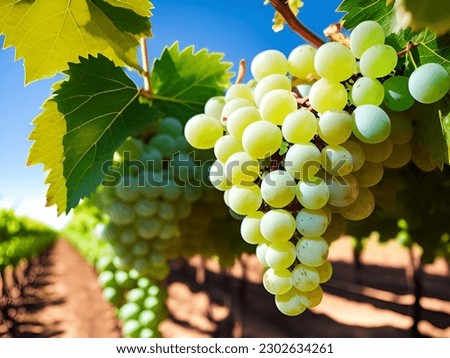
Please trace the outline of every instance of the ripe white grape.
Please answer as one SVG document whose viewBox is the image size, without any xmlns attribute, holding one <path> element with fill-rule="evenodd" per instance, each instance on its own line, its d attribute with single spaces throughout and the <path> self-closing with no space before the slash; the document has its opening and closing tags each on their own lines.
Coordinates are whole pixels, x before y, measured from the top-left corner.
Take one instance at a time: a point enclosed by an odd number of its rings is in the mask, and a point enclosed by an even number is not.
<svg viewBox="0 0 450 358">
<path fill-rule="evenodd" d="M 241 141 L 235 137 L 230 135 L 225 135 L 217 140 L 214 146 L 214 153 L 216 157 L 221 163 L 225 163 L 232 154 L 243 151 L 243 147 Z"/>
<path fill-rule="evenodd" d="M 319 281 L 320 283 L 324 283 L 328 281 L 331 277 L 333 272 L 332 266 L 330 261 L 325 261 L 323 264 L 315 268 L 319 274 Z"/>
<path fill-rule="evenodd" d="M 391 131 L 390 138 L 394 145 L 406 144 L 412 139 L 414 131 L 412 122 L 404 113 L 394 112 L 389 112 L 389 116 L 391 120 Z"/>
<path fill-rule="evenodd" d="M 166 134 L 171 136 L 175 138 L 183 134 L 183 126 L 179 120 L 175 118 L 171 117 L 167 117 L 163 119 L 162 119 L 159 125 L 158 126 L 158 133 L 161 134 Z"/>
<path fill-rule="evenodd" d="M 349 140 L 341 144 L 341 146 L 347 149 L 350 153 L 352 157 L 353 161 L 353 171 L 357 171 L 361 168 L 365 161 L 365 155 L 363 150 L 361 146 L 357 142 Z"/>
<path fill-rule="evenodd" d="M 128 225 L 135 221 L 135 212 L 133 207 L 121 201 L 117 201 L 112 204 L 108 211 L 108 214 L 112 223 L 119 226 L 124 225 Z"/>
<path fill-rule="evenodd" d="M 297 110 L 297 102 L 292 92 L 286 90 L 280 89 L 276 89 L 266 93 L 261 100 L 259 108 L 262 118 L 267 121 L 271 122 L 277 125 L 282 125 L 287 115 Z"/>
<path fill-rule="evenodd" d="M 357 221 L 365 219 L 370 216 L 373 211 L 375 207 L 375 201 L 370 189 L 366 188 L 360 188 L 358 197 L 353 203 L 348 206 L 344 207 L 340 209 L 340 214 L 345 218 L 349 220 Z"/>
<path fill-rule="evenodd" d="M 161 221 L 156 218 L 151 218 L 144 220 L 137 223 L 136 230 L 139 236 L 140 237 L 146 240 L 154 239 L 158 234 L 161 229 Z"/>
<path fill-rule="evenodd" d="M 314 114 L 308 110 L 304 109 L 299 109 L 287 115 L 283 123 L 282 128 L 282 132 L 284 137 L 288 142 L 296 144 L 301 144 L 309 142 L 317 133 L 317 120 Z M 351 126 L 350 129 L 351 132 Z"/>
<path fill-rule="evenodd" d="M 325 178 L 330 191 L 330 196 L 328 204 L 338 207 L 344 207 L 349 205 L 355 201 L 358 195 L 359 191 L 359 185 L 357 180 L 353 174 L 358 173 L 356 172 L 352 173 L 342 177 L 338 177 L 334 176 Z"/>
<path fill-rule="evenodd" d="M 296 183 L 293 177 L 287 172 L 283 170 L 274 170 L 265 176 L 261 184 L 261 190 L 262 196 L 265 202 L 272 207 L 277 208 L 281 208 L 286 206 L 290 204 L 295 197 L 296 189 Z"/>
<path fill-rule="evenodd" d="M 292 282 L 295 288 L 302 292 L 307 292 L 312 291 L 318 287 L 320 279 L 319 275 L 316 269 L 312 267 L 308 266 L 304 264 L 299 264 L 292 270 Z"/>
<path fill-rule="evenodd" d="M 296 227 L 296 222 L 292 214 L 285 210 L 281 209 L 274 209 L 264 214 L 261 220 L 260 227 L 261 232 L 265 239 L 271 242 L 279 242 L 288 241 L 293 235 L 295 231 Z"/>
<path fill-rule="evenodd" d="M 408 88 L 408 84 L 409 78 L 402 76 L 394 76 L 384 81 L 383 85 L 385 94 L 383 104 L 388 108 L 394 111 L 404 111 L 410 108 L 415 102 L 415 100 L 410 93 Z"/>
<path fill-rule="evenodd" d="M 238 152 L 230 156 L 226 162 L 224 167 L 225 171 L 225 175 L 233 184 L 237 184 L 239 185 L 253 182 L 259 175 L 260 171 L 260 167 L 259 162 L 255 159 L 251 157 L 245 152 Z"/>
<path fill-rule="evenodd" d="M 222 110 L 222 111 L 220 119 L 220 123 L 224 129 L 225 128 L 227 127 L 228 118 L 232 115 L 233 112 L 240 108 L 249 107 L 255 107 L 255 104 L 251 101 L 247 99 L 241 98 L 237 98 L 231 100 L 225 104 Z"/>
<path fill-rule="evenodd" d="M 290 267 L 294 263 L 296 256 L 296 247 L 292 242 L 288 241 L 283 242 L 271 243 L 268 248 L 266 252 L 266 261 L 269 266 L 274 269 L 284 269 Z"/>
<path fill-rule="evenodd" d="M 287 293 L 292 287 L 291 272 L 286 269 L 276 269 L 270 268 L 264 273 L 263 280 L 263 285 L 266 290 L 270 293 L 274 295 L 279 295 Z"/>
<path fill-rule="evenodd" d="M 408 87 L 411 94 L 417 101 L 426 104 L 432 103 L 436 102 L 445 96 L 449 92 L 450 86 L 450 77 L 446 69 L 439 64 L 435 63 L 427 63 L 414 70 L 409 79 Z"/>
<path fill-rule="evenodd" d="M 263 266 L 268 267 L 268 265 L 266 259 L 266 254 L 268 247 L 269 246 L 265 243 L 263 243 L 258 245 L 255 252 L 258 260 Z"/>
<path fill-rule="evenodd" d="M 150 217 L 156 214 L 158 210 L 159 203 L 155 200 L 145 199 L 141 199 L 135 204 L 135 208 L 136 214 L 140 216 L 145 218 Z"/>
<path fill-rule="evenodd" d="M 428 172 L 432 171 L 436 169 L 436 165 L 433 161 L 430 155 L 427 151 L 423 150 L 425 149 L 417 144 L 412 146 L 412 158 L 411 158 L 413 162 L 417 167 L 423 171 Z"/>
<path fill-rule="evenodd" d="M 300 292 L 299 290 L 299 296 L 302 303 L 304 305 L 309 308 L 315 307 L 319 305 L 321 303 L 323 296 L 323 291 L 320 285 L 317 288 L 311 291 L 307 292 Z"/>
<path fill-rule="evenodd" d="M 374 163 L 366 161 L 362 167 L 357 171 L 353 173 L 358 183 L 361 188 L 366 188 L 371 187 L 379 183 L 383 177 L 384 171 L 382 163 Z"/>
<path fill-rule="evenodd" d="M 304 208 L 296 215 L 296 226 L 297 230 L 301 235 L 311 237 L 319 236 L 323 234 L 326 230 L 329 224 L 327 215 L 324 210 L 320 209 L 314 210 Z"/>
<path fill-rule="evenodd" d="M 284 90 L 291 91 L 292 87 L 291 80 L 287 76 L 279 74 L 273 74 L 263 78 L 262 80 L 258 82 L 254 90 L 255 103 L 259 106 L 264 95 L 271 91 L 276 89 L 280 89 Z"/>
<path fill-rule="evenodd" d="M 204 109 L 205 114 L 214 118 L 218 121 L 220 121 L 223 108 L 225 105 L 225 97 L 223 96 L 214 96 L 216 97 L 211 97 L 206 103 Z"/>
<path fill-rule="evenodd" d="M 265 121 L 257 121 L 248 125 L 245 129 L 242 136 L 242 144 L 245 151 L 252 157 L 258 159 L 263 159 L 270 156 L 279 150 L 282 140 L 282 134 L 280 128 L 271 122 Z"/>
<path fill-rule="evenodd" d="M 354 28 L 350 35 L 350 47 L 352 52 L 355 57 L 359 59 L 367 49 L 375 45 L 380 45 L 384 44 L 385 40 L 385 35 L 382 27 L 377 22 L 373 21 L 363 21 Z"/>
<path fill-rule="evenodd" d="M 275 50 L 267 50 L 260 53 L 254 57 L 251 63 L 251 72 L 254 78 L 258 81 L 262 80 L 265 77 L 272 74 L 277 74 L 286 75 L 288 67 L 288 62 L 284 54 L 279 51 Z"/>
<path fill-rule="evenodd" d="M 372 105 L 363 105 L 356 108 L 352 115 L 352 122 L 353 132 L 357 138 L 363 142 L 372 144 L 379 143 L 388 138 L 391 130 L 391 124 L 389 116 L 379 107 Z"/>
<path fill-rule="evenodd" d="M 388 137 L 385 141 L 375 144 L 369 144 L 361 142 L 359 143 L 363 150 L 364 151 L 365 159 L 370 162 L 377 163 L 383 162 L 385 160 L 392 154 L 393 148 L 392 140 Z"/>
<path fill-rule="evenodd" d="M 191 118 L 186 124 L 184 133 L 187 140 L 194 148 L 203 149 L 208 149 L 213 148 L 215 143 L 223 134 L 223 130 L 220 124 L 214 117 L 208 116 L 204 114 L 200 114 Z"/>
<path fill-rule="evenodd" d="M 408 164 L 411 159 L 412 155 L 412 151 L 410 143 L 405 143 L 407 144 L 394 145 L 391 155 L 382 163 L 384 167 L 394 169 L 400 168 Z"/>
<path fill-rule="evenodd" d="M 228 203 L 229 207 L 236 213 L 240 215 L 247 215 L 257 211 L 262 203 L 262 199 L 260 187 L 254 184 L 248 185 L 248 184 L 244 186 L 240 185 L 235 185 L 229 190 Z"/>
<path fill-rule="evenodd" d="M 382 84 L 376 79 L 365 77 L 360 77 L 354 84 L 350 92 L 350 99 L 352 103 L 356 106 L 358 106 L 366 104 L 370 104 L 378 106 L 382 103 L 385 95 L 385 90 Z"/>
<path fill-rule="evenodd" d="M 379 45 L 375 45 L 367 49 L 362 55 L 360 61 L 360 70 L 362 75 L 366 77 L 375 78 L 379 78 L 387 76 L 390 72 L 394 70 L 398 62 L 398 58 L 396 50 L 392 47 L 388 45 L 381 44 Z"/>
<path fill-rule="evenodd" d="M 284 165 L 287 172 L 292 176 L 297 179 L 308 180 L 312 179 L 318 171 L 321 166 L 321 158 L 319 149 L 315 145 L 311 143 L 307 143 L 305 144 L 295 144 L 289 148 L 288 152 L 286 153 Z"/>
<path fill-rule="evenodd" d="M 329 42 L 319 47 L 314 58 L 314 66 L 319 76 L 320 76 L 334 82 L 341 82 L 346 80 L 354 74 L 356 69 L 356 62 L 354 57 L 349 48 L 338 42 Z"/>
<path fill-rule="evenodd" d="M 252 101 L 254 100 L 253 91 L 253 90 L 249 85 L 240 83 L 241 84 L 236 84 L 231 86 L 227 91 L 225 97 L 226 102 L 228 102 L 232 100 L 232 99 L 241 98 L 247 99 L 247 100 Z"/>
<path fill-rule="evenodd" d="M 302 299 L 300 295 L 298 290 L 293 287 L 293 288 L 286 293 L 281 295 L 275 295 L 275 304 L 279 311 L 285 315 L 290 316 L 297 316 L 301 314 L 306 310 L 306 306 L 302 304 Z"/>
<path fill-rule="evenodd" d="M 319 77 L 314 67 L 314 58 L 317 52 L 317 49 L 310 45 L 300 45 L 291 51 L 288 57 L 288 72 L 293 76 L 299 79 L 306 80 L 311 78 L 311 77 L 315 78 Z"/>
<path fill-rule="evenodd" d="M 319 178 L 314 178 L 310 181 L 299 181 L 296 192 L 296 196 L 298 200 L 302 206 L 308 209 L 316 210 L 324 207 L 328 201 L 330 194 L 329 189 L 327 185 L 323 179 Z"/>
<path fill-rule="evenodd" d="M 231 181 L 225 176 L 225 170 L 224 166 L 221 162 L 217 161 L 215 161 L 211 166 L 209 170 L 209 180 L 213 186 L 217 189 L 221 191 L 224 191 L 229 189 L 233 186 L 232 185 Z"/>
<path fill-rule="evenodd" d="M 324 113 L 329 110 L 342 110 L 346 106 L 348 97 L 347 92 L 345 88 L 341 83 L 337 82 L 330 81 L 324 78 L 322 78 L 313 84 L 310 91 L 309 96 L 310 104 L 316 111 L 320 113 Z"/>
<path fill-rule="evenodd" d="M 254 122 L 262 120 L 261 114 L 257 108 L 253 107 L 243 107 L 237 109 L 228 117 L 227 124 L 227 131 L 233 136 L 238 139 L 242 139 L 242 136 L 244 131 L 248 125 Z"/>
<path fill-rule="evenodd" d="M 322 149 L 321 156 L 321 162 L 325 170 L 329 173 L 333 175 L 338 175 L 343 176 L 348 174 L 352 172 L 353 168 L 353 160 L 351 155 L 349 151 L 342 146 L 338 145 L 328 145 Z"/>
<path fill-rule="evenodd" d="M 318 124 L 318 134 L 322 140 L 329 144 L 335 144 L 335 145 L 343 143 L 349 138 L 352 132 L 352 124 L 351 115 L 347 112 L 343 110 L 329 110 L 322 114 L 319 119 Z"/>
<path fill-rule="evenodd" d="M 250 214 L 245 217 L 241 224 L 240 230 L 242 238 L 248 243 L 255 245 L 265 243 L 266 241 L 262 235 L 260 229 L 260 225 L 261 219 L 265 213 L 258 211 L 255 212 Z"/>
</svg>

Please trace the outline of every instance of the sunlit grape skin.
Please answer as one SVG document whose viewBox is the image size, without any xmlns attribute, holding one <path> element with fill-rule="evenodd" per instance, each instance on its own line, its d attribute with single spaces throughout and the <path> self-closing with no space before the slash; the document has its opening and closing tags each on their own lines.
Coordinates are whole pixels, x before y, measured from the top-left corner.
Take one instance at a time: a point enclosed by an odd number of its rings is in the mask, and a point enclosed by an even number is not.
<svg viewBox="0 0 450 358">
<path fill-rule="evenodd" d="M 450 76 L 446 70 L 441 65 L 434 63 L 428 63 L 417 68 L 410 76 L 408 84 L 409 90 L 412 96 L 419 102 L 426 104 L 428 104 L 436 102 L 445 96 L 449 92 L 450 86 Z"/>
</svg>

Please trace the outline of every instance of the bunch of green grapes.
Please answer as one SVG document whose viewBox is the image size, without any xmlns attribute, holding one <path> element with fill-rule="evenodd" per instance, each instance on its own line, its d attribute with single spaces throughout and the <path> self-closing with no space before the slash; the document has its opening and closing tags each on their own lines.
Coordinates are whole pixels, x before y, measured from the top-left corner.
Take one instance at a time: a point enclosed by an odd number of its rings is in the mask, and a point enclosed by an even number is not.
<svg viewBox="0 0 450 358">
<path fill-rule="evenodd" d="M 97 202 L 110 221 L 105 225 L 99 225 L 98 236 L 110 243 L 125 269 L 133 269 L 157 280 L 163 280 L 169 273 L 168 259 L 173 257 L 173 247 L 180 234 L 179 221 L 188 218 L 192 210 L 192 203 L 201 198 L 202 188 L 196 175 L 200 175 L 201 168 L 193 157 L 193 153 L 183 136 L 181 123 L 174 118 L 165 118 L 160 124 L 156 133 L 147 144 L 138 139 L 128 139 L 115 155 L 116 162 L 107 174 L 111 179 L 99 192 Z"/>
<path fill-rule="evenodd" d="M 394 75 L 398 60 L 395 49 L 385 43 L 385 35 L 380 25 L 369 20 L 356 27 L 350 37 L 351 49 L 340 43 L 328 43 L 316 49 L 308 45 L 298 46 L 287 58 L 278 50 L 268 50 L 256 55 L 251 64 L 252 82 L 231 86 L 224 97 L 212 97 L 205 105 L 205 113 L 194 116 L 187 122 L 184 133 L 189 144 L 198 149 L 214 149 L 216 160 L 210 168 L 210 181 L 219 190 L 224 192 L 224 201 L 236 216 L 243 218 L 240 231 L 245 242 L 256 245 L 256 256 L 266 268 L 263 280 L 265 289 L 275 296 L 275 304 L 282 313 L 293 316 L 301 314 L 306 308 L 318 305 L 323 297 L 320 284 L 330 279 L 333 270 L 328 259 L 329 243 L 341 233 L 343 218 L 349 220 L 363 220 L 373 212 L 375 205 L 374 197 L 370 189 L 382 179 L 385 167 L 398 168 L 407 164 L 413 152 L 409 144 L 413 133 L 413 122 L 404 114 L 415 102 L 430 103 L 437 101 L 447 94 L 450 86 L 449 74 L 438 64 L 422 65 L 408 78 Z M 292 88 L 294 79 L 298 81 L 314 81 L 310 87 Z M 306 92 L 308 98 L 300 98 Z"/>
<path fill-rule="evenodd" d="M 126 271 L 119 268 L 121 263 L 111 256 L 103 256 L 98 258 L 96 264 L 96 268 L 99 274 L 98 281 L 103 290 L 103 297 L 109 302 L 117 308 L 117 316 L 123 322 L 122 332 L 125 337 L 138 338 L 157 338 L 161 336 L 157 326 L 167 317 L 167 312 L 164 303 L 167 297 L 167 293 L 166 289 L 155 281 L 141 275 L 138 271 L 134 270 Z"/>
</svg>

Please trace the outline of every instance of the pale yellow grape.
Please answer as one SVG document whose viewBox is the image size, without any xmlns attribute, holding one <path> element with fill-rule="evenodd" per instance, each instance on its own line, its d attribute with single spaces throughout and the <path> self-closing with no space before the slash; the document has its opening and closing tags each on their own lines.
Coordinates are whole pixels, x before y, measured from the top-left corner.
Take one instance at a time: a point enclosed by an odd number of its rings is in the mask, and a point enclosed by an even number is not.
<svg viewBox="0 0 450 358">
<path fill-rule="evenodd" d="M 377 163 L 383 162 L 385 160 L 390 156 L 393 150 L 393 145 L 391 140 L 388 136 L 388 138 L 382 142 L 374 144 L 369 144 L 362 142 L 358 143 L 363 149 L 366 161 Z"/>
<path fill-rule="evenodd" d="M 262 99 L 264 95 L 271 91 L 276 89 L 280 89 L 284 90 L 291 91 L 292 87 L 291 80 L 287 76 L 279 74 L 274 74 L 266 77 L 259 81 L 254 89 L 254 93 L 255 103 L 259 106 Z"/>
<path fill-rule="evenodd" d="M 255 104 L 251 101 L 247 99 L 241 98 L 237 98 L 231 100 L 225 104 L 222 110 L 220 121 L 221 125 L 225 128 L 227 127 L 227 123 L 228 119 L 234 111 L 240 108 L 247 107 L 255 107 Z"/>
<path fill-rule="evenodd" d="M 355 72 L 356 66 L 355 58 L 348 47 L 338 42 L 328 42 L 319 47 L 314 59 L 314 66 L 319 76 L 335 82 L 341 82 L 346 80 L 352 76 Z"/>
<path fill-rule="evenodd" d="M 349 97 L 351 102 L 356 106 L 367 104 L 372 104 L 378 106 L 383 102 L 385 91 L 383 86 L 378 80 L 366 77 L 360 77 L 354 84 L 351 89 Z"/>
<path fill-rule="evenodd" d="M 262 235 L 260 229 L 260 223 L 264 213 L 259 211 L 247 215 L 241 223 L 240 232 L 242 237 L 247 243 L 255 245 L 265 243 L 266 241 Z"/>
<path fill-rule="evenodd" d="M 315 78 L 319 77 L 314 67 L 314 58 L 317 52 L 317 49 L 310 45 L 300 45 L 291 51 L 288 57 L 288 71 L 291 75 L 303 80 L 310 79 L 311 77 Z"/>
<path fill-rule="evenodd" d="M 358 182 L 359 186 L 362 188 L 366 188 L 371 187 L 379 183 L 383 177 L 384 171 L 382 163 L 374 163 L 366 161 L 362 167 L 357 171 L 352 173 Z"/>
<path fill-rule="evenodd" d="M 315 307 L 319 305 L 321 303 L 323 296 L 323 291 L 320 285 L 318 285 L 317 288 L 309 292 L 300 292 L 299 290 L 299 296 L 302 303 L 304 305 L 309 308 Z"/>
<path fill-rule="evenodd" d="M 392 47 L 388 45 L 381 44 L 379 45 L 375 45 L 367 49 L 362 55 L 360 61 L 360 70 L 362 75 L 366 77 L 373 78 L 379 78 L 387 76 L 390 72 L 394 70 L 398 62 L 398 58 L 396 50 Z"/>
<path fill-rule="evenodd" d="M 211 166 L 209 170 L 209 179 L 212 185 L 217 189 L 221 191 L 224 191 L 229 189 L 233 186 L 232 185 L 231 181 L 225 177 L 225 172 L 224 165 L 220 162 L 216 160 Z"/>
<path fill-rule="evenodd" d="M 306 236 L 319 236 L 323 234 L 326 230 L 329 224 L 328 217 L 324 210 L 320 209 L 315 210 L 303 208 L 298 213 L 296 217 L 296 226 L 297 230 L 301 235 Z"/>
<path fill-rule="evenodd" d="M 327 185 L 323 179 L 316 177 L 309 181 L 304 180 L 300 181 L 297 186 L 296 195 L 297 199 L 304 208 L 316 210 L 324 207 L 328 201 L 330 194 L 329 189 Z"/>
<path fill-rule="evenodd" d="M 298 260 L 303 264 L 313 267 L 317 267 L 322 265 L 328 257 L 329 251 L 329 246 L 327 242 L 320 236 L 312 237 L 308 237 L 304 236 L 296 243 L 297 256 Z"/>
<path fill-rule="evenodd" d="M 342 176 L 346 175 L 352 172 L 353 168 L 353 160 L 351 155 L 349 151 L 343 147 L 339 145 L 328 145 L 322 149 L 321 156 L 321 161 L 324 168 L 327 172 L 333 175 L 337 175 Z"/>
<path fill-rule="evenodd" d="M 227 129 L 228 133 L 238 139 L 242 139 L 243 132 L 247 126 L 254 122 L 262 120 L 262 118 L 258 109 L 254 107 L 243 107 L 239 108 L 232 112 L 227 121 Z"/>
<path fill-rule="evenodd" d="M 259 177 L 260 170 L 260 166 L 258 161 L 250 156 L 245 152 L 238 152 L 230 156 L 226 162 L 224 167 L 225 171 L 225 176 L 234 184 L 238 185 L 252 183 L 255 179 Z"/>
<path fill-rule="evenodd" d="M 184 132 L 186 139 L 191 146 L 198 149 L 208 149 L 213 148 L 216 141 L 223 135 L 223 131 L 222 127 L 218 121 L 213 117 L 203 114 L 199 114 L 189 119 L 185 126 Z"/>
<path fill-rule="evenodd" d="M 351 115 L 347 112 L 343 110 L 329 110 L 322 114 L 319 119 L 317 129 L 318 127 L 318 133 L 321 139 L 329 144 L 333 144 L 337 145 L 345 142 L 350 136 L 352 132 L 352 124 Z"/>
<path fill-rule="evenodd" d="M 292 270 L 292 281 L 295 288 L 302 292 L 307 292 L 312 291 L 318 287 L 320 278 L 318 273 L 316 269 L 312 267 L 308 266 L 304 264 L 299 264 Z"/>
<path fill-rule="evenodd" d="M 240 83 L 241 84 L 236 84 L 231 86 L 227 91 L 225 96 L 225 100 L 228 102 L 232 100 L 232 99 L 241 98 L 246 99 L 250 101 L 254 101 L 253 90 L 249 85 Z"/>
<path fill-rule="evenodd" d="M 301 303 L 302 300 L 297 289 L 293 288 L 285 294 L 275 296 L 275 302 L 276 306 L 280 312 L 287 316 L 297 316 L 301 314 L 306 310 L 306 306 Z"/>
<path fill-rule="evenodd" d="M 333 242 L 338 239 L 342 236 L 346 234 L 346 220 L 339 214 L 333 214 L 332 217 L 331 221 L 328 227 L 326 232 L 322 235 L 322 237 L 329 245 Z"/>
<path fill-rule="evenodd" d="M 281 242 L 275 243 L 270 244 L 266 252 L 266 261 L 269 266 L 274 269 L 283 269 L 288 268 L 294 263 L 296 256 L 296 247 L 292 242 L 288 241 Z"/>
<path fill-rule="evenodd" d="M 290 174 L 283 170 L 274 170 L 265 176 L 261 184 L 261 190 L 262 196 L 265 202 L 272 207 L 277 208 L 281 208 L 286 206 L 291 203 L 295 196 L 296 190 L 296 183 L 294 178 Z"/>
<path fill-rule="evenodd" d="M 315 175 L 318 171 L 321 166 L 321 157 L 319 149 L 315 145 L 311 143 L 304 144 L 295 144 L 289 148 L 288 152 L 286 153 L 284 165 L 287 172 L 292 176 L 297 179 L 308 180 L 313 179 Z"/>
<path fill-rule="evenodd" d="M 280 74 L 284 75 L 287 73 L 288 63 L 287 59 L 285 55 L 279 51 L 275 50 L 267 50 L 260 53 L 254 57 L 251 63 L 251 72 L 254 78 L 258 81 L 269 75 L 274 74 Z"/>
<path fill-rule="evenodd" d="M 304 109 L 299 109 L 287 115 L 283 123 L 282 128 L 282 132 L 285 139 L 289 142 L 295 144 L 301 144 L 309 142 L 317 133 L 317 120 L 314 114 L 308 110 Z"/>
<path fill-rule="evenodd" d="M 263 244 L 258 244 L 258 245 L 255 252 L 258 260 L 263 266 L 268 267 L 268 265 L 266 259 L 266 254 L 268 247 L 269 246 L 265 243 L 261 243 Z"/>
<path fill-rule="evenodd" d="M 229 189 L 225 190 L 223 196 L 224 202 L 229 208 Z"/>
<path fill-rule="evenodd" d="M 411 159 L 412 155 L 412 151 L 410 143 L 405 143 L 407 144 L 394 145 L 391 155 L 382 163 L 384 167 L 394 169 L 400 168 L 408 164 Z"/>
<path fill-rule="evenodd" d="M 291 213 L 285 210 L 281 209 L 275 209 L 269 211 L 265 213 L 261 220 L 260 227 L 261 232 L 264 238 L 272 243 L 277 242 L 281 242 L 288 241 L 293 235 L 295 231 L 296 227 L 296 223 L 294 218 Z"/>
<path fill-rule="evenodd" d="M 316 269 L 319 274 L 319 281 L 320 283 L 324 283 L 328 281 L 332 276 L 333 270 L 331 262 L 327 260 L 321 265 L 317 267 L 316 268 Z"/>
<path fill-rule="evenodd" d="M 271 122 L 263 121 L 257 121 L 248 125 L 245 129 L 242 136 L 242 144 L 245 151 L 252 157 L 258 159 L 263 159 L 270 156 L 279 150 L 282 142 L 282 134 L 280 128 Z"/>
<path fill-rule="evenodd" d="M 354 56 L 359 59 L 366 50 L 372 46 L 377 45 L 384 44 L 385 40 L 385 35 L 382 27 L 377 22 L 373 21 L 363 21 L 354 28 L 350 35 L 350 48 Z"/>
<path fill-rule="evenodd" d="M 330 110 L 342 110 L 346 106 L 348 97 L 347 92 L 345 88 L 341 83 L 337 82 L 330 81 L 324 78 L 322 78 L 313 84 L 310 91 L 309 96 L 310 104 L 316 111 L 320 113 L 324 113 Z"/>
<path fill-rule="evenodd" d="M 353 161 L 353 171 L 357 171 L 361 168 L 365 161 L 365 157 L 364 152 L 361 146 L 357 142 L 350 140 L 341 144 L 341 146 L 347 149 L 350 153 L 352 157 Z"/>
<path fill-rule="evenodd" d="M 380 143 L 389 137 L 391 130 L 391 122 L 389 116 L 380 108 L 374 105 L 361 105 L 355 109 L 352 114 L 352 127 L 354 135 L 363 142 L 373 144 Z"/>
<path fill-rule="evenodd" d="M 414 131 L 412 121 L 403 113 L 389 111 L 388 114 L 391 120 L 391 129 L 390 138 L 395 146 L 396 145 L 408 143 L 412 139 Z"/>
<path fill-rule="evenodd" d="M 328 223 L 328 225 L 330 225 L 332 218 L 332 214 L 331 210 L 328 205 L 325 205 L 325 206 L 321 208 L 325 213 L 327 217 Z M 327 229 L 328 231 L 328 228 Z"/>
<path fill-rule="evenodd" d="M 264 274 L 263 279 L 263 285 L 266 290 L 270 293 L 274 295 L 283 294 L 289 291 L 292 287 L 291 272 L 284 268 L 278 269 L 269 268 Z"/>
<path fill-rule="evenodd" d="M 338 207 L 342 207 L 347 206 L 354 202 L 358 196 L 359 190 L 359 183 L 353 174 L 355 173 L 340 177 L 333 176 L 326 178 L 327 185 L 329 186 L 330 196 L 328 204 Z"/>
<path fill-rule="evenodd" d="M 345 218 L 353 221 L 357 221 L 365 219 L 371 215 L 375 207 L 375 201 L 373 195 L 370 190 L 371 189 L 365 188 L 360 188 L 358 197 L 350 206 L 344 207 L 340 209 L 340 214 Z"/>
<path fill-rule="evenodd" d="M 276 89 L 266 93 L 261 100 L 259 108 L 262 118 L 267 121 L 271 122 L 277 125 L 282 125 L 287 115 L 297 110 L 297 103 L 296 99 L 291 91 L 280 89 Z"/>
<path fill-rule="evenodd" d="M 411 158 L 414 164 L 421 170 L 427 172 L 434 171 L 432 170 L 436 169 L 436 165 L 433 161 L 430 155 L 425 149 L 420 146 L 416 145 L 412 145 L 412 156 Z"/>
<path fill-rule="evenodd" d="M 225 135 L 217 140 L 214 146 L 214 153 L 216 157 L 221 163 L 225 163 L 230 156 L 238 152 L 242 152 L 244 150 L 241 141 L 233 136 L 229 135 Z"/>
<path fill-rule="evenodd" d="M 223 108 L 225 105 L 225 97 L 223 96 L 217 96 L 210 98 L 206 103 L 204 109 L 205 114 L 214 118 L 219 121 L 221 120 L 221 115 Z"/>
<path fill-rule="evenodd" d="M 234 212 L 240 215 L 248 215 L 258 210 L 262 203 L 262 198 L 260 188 L 254 184 L 242 186 L 243 185 L 235 185 L 230 189 L 228 198 L 229 206 Z"/>
</svg>

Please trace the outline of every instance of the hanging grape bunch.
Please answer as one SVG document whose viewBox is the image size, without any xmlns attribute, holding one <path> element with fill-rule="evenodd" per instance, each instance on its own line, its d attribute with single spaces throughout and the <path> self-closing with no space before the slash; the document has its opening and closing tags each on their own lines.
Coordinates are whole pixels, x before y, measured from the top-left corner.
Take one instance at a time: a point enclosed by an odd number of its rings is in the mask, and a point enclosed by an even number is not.
<svg viewBox="0 0 450 358">
<path fill-rule="evenodd" d="M 399 56 L 394 48 L 386 44 L 383 29 L 376 22 L 366 21 L 356 27 L 350 35 L 350 48 L 335 42 L 325 43 L 318 50 L 306 44 L 295 48 L 287 58 L 280 51 L 268 50 L 256 55 L 251 64 L 252 84 L 236 84 L 229 89 L 224 97 L 213 97 L 205 104 L 205 113 L 192 117 L 185 126 L 185 137 L 192 146 L 199 149 L 214 149 L 216 160 L 210 170 L 210 180 L 217 189 L 224 192 L 224 201 L 234 213 L 242 217 L 241 236 L 247 242 L 256 246 L 258 260 L 267 268 L 262 281 L 267 291 L 274 295 L 276 305 L 281 312 L 290 316 L 300 315 L 306 308 L 318 305 L 322 298 L 321 284 L 330 279 L 332 272 L 331 264 L 327 260 L 330 241 L 336 237 L 334 223 L 342 222 L 342 217 L 348 220 L 363 220 L 373 212 L 375 203 L 371 190 L 382 179 L 385 167 L 394 169 L 405 166 L 411 159 L 421 170 L 428 171 L 436 168 L 428 154 L 411 146 L 415 124 L 405 112 L 417 102 L 428 104 L 439 100 L 449 92 L 450 79 L 446 70 L 438 64 L 426 64 L 416 69 L 409 78 L 395 74 Z M 293 79 L 305 82 L 314 82 L 311 86 L 292 87 Z"/>
</svg>

